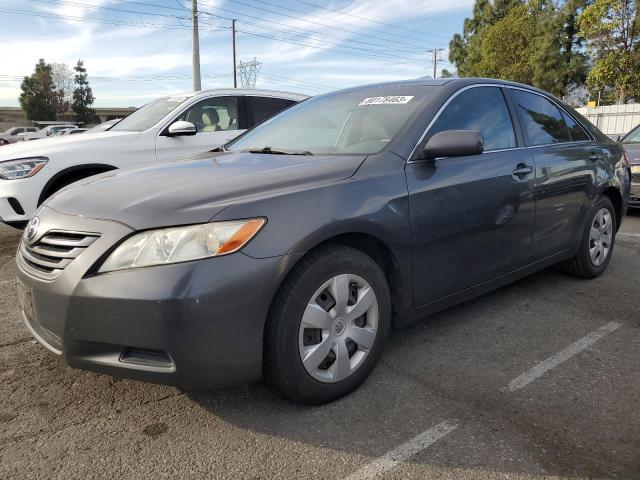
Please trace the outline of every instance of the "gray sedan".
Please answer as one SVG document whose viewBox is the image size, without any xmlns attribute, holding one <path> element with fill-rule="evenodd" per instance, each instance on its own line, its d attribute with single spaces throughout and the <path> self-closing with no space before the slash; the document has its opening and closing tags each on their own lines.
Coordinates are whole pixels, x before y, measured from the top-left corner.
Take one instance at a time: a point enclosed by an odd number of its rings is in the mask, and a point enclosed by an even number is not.
<svg viewBox="0 0 640 480">
<path fill-rule="evenodd" d="M 18 252 L 20 302 L 27 327 L 42 344 L 73 367 L 124 377 L 191 387 L 213 387 L 262 379 L 286 397 L 309 403 L 329 402 L 354 390 L 368 377 L 381 356 L 388 331 L 560 262 L 571 275 L 594 279 L 608 267 L 629 196 L 629 168 L 621 148 L 567 105 L 543 91 L 508 82 L 473 79 L 440 79 L 409 81 L 349 89 L 309 99 L 281 113 L 224 146 L 191 159 L 102 174 L 70 186 L 49 199 L 27 227 Z"/>
</svg>

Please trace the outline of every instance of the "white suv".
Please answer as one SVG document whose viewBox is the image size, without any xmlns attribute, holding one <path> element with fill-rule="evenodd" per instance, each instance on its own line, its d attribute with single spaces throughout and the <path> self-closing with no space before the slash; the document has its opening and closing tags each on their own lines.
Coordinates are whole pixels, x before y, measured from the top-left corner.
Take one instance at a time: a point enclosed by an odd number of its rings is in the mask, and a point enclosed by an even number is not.
<svg viewBox="0 0 640 480">
<path fill-rule="evenodd" d="M 16 227 L 23 227 L 32 217 L 38 206 L 53 193 L 74 182 L 89 176 L 115 169 L 184 157 L 210 150 L 231 140 L 247 129 L 280 111 L 309 97 L 297 94 L 249 89 L 230 89 L 197 92 L 164 97 L 147 104 L 104 132 L 65 136 L 5 146 L 0 151 L 0 221 Z"/>
</svg>

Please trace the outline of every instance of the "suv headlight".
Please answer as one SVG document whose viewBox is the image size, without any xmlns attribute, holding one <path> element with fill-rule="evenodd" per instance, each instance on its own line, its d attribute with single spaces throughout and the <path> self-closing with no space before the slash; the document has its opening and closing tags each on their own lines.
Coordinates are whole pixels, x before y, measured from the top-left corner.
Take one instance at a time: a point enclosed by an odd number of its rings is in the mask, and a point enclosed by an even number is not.
<svg viewBox="0 0 640 480">
<path fill-rule="evenodd" d="M 0 161 L 0 179 L 9 180 L 31 177 L 40 171 L 48 161 L 48 159 L 44 157 L 35 157 L 31 158 L 27 158 L 5 161 Z"/>
<path fill-rule="evenodd" d="M 148 266 L 176 263 L 234 253 L 246 245 L 260 230 L 266 222 L 264 218 L 218 222 L 190 226 L 176 227 L 146 231 L 133 235 L 126 240 L 113 251 L 99 269 L 99 273 Z"/>
</svg>

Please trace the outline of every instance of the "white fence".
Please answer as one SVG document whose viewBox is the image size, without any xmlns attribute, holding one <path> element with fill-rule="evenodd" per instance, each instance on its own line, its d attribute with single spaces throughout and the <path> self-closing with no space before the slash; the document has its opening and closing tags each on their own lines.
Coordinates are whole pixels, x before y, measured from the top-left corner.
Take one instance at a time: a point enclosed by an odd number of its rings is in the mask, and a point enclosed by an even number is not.
<svg viewBox="0 0 640 480">
<path fill-rule="evenodd" d="M 584 107 L 576 109 L 604 133 L 612 137 L 625 134 L 640 123 L 640 104 L 634 104 L 615 105 L 595 107 Z"/>
</svg>

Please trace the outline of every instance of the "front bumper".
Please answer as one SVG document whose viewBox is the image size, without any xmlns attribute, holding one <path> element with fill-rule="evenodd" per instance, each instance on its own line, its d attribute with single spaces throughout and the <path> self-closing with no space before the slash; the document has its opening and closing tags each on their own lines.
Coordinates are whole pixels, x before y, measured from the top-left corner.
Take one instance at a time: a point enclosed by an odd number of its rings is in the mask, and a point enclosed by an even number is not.
<svg viewBox="0 0 640 480">
<path fill-rule="evenodd" d="M 57 213 L 45 207 L 39 215 L 43 232 L 53 225 L 58 229 L 98 232 L 102 235 L 53 280 L 40 279 L 18 255 L 18 278 L 22 310 L 27 324 L 35 337 L 52 351 L 60 353 L 70 366 L 117 376 L 185 387 L 216 387 L 258 380 L 261 375 L 264 322 L 273 296 L 289 264 L 296 260 L 291 256 L 255 259 L 242 253 L 186 263 L 128 270 L 92 276 L 85 273 L 116 243 L 131 232 L 129 228 L 115 222 L 88 219 Z"/>
<path fill-rule="evenodd" d="M 40 178 L 36 175 L 29 178 L 14 180 L 4 180 L 0 179 L 0 220 L 5 223 L 16 225 L 23 224 L 29 221 L 37 208 L 39 193 L 45 185 L 41 182 L 46 180 Z"/>
</svg>

